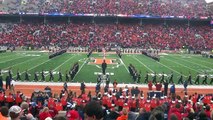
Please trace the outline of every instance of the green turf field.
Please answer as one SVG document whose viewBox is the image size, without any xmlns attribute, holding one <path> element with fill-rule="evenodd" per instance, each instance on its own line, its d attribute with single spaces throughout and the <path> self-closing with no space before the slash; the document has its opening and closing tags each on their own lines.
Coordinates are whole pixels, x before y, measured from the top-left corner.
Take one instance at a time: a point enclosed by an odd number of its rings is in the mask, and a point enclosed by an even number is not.
<svg viewBox="0 0 213 120">
<path fill-rule="evenodd" d="M 160 62 L 157 62 L 152 59 L 147 57 L 143 55 L 122 55 L 122 59 L 120 59 L 114 54 L 107 54 L 106 59 L 113 59 L 114 64 L 108 65 L 106 72 L 110 74 L 111 81 L 115 79 L 120 83 L 133 83 L 132 79 L 128 72 L 128 66 L 130 63 L 134 65 L 138 71 L 141 70 L 141 80 L 143 83 L 146 70 L 150 73 L 156 72 L 158 74 L 164 73 L 169 75 L 173 70 L 175 83 L 178 77 L 179 78 L 181 71 L 186 78 L 190 71 L 194 80 L 197 73 L 203 74 L 205 72 L 210 75 L 213 75 L 213 59 L 205 58 L 199 55 L 179 54 L 164 54 L 160 55 Z M 94 60 L 88 59 L 85 54 L 74 54 L 66 53 L 60 56 L 56 57 L 52 59 L 48 59 L 48 53 L 38 52 L 33 52 L 15 52 L 11 53 L 9 52 L 0 54 L 0 68 L 2 71 L 4 79 L 7 74 L 7 72 L 10 67 L 13 73 L 13 78 L 16 78 L 16 71 L 19 70 L 21 74 L 21 78 L 24 79 L 24 74 L 26 69 L 31 74 L 30 79 L 34 80 L 34 72 L 41 72 L 41 70 L 47 71 L 45 75 L 46 75 L 46 81 L 49 81 L 49 76 L 48 71 L 51 70 L 54 72 L 54 80 L 58 82 L 58 76 L 57 71 L 61 70 L 63 74 L 63 78 L 65 81 L 65 71 L 70 69 L 75 62 L 79 62 L 80 68 L 79 66 L 79 71 L 74 78 L 74 82 L 80 82 L 83 80 L 86 82 L 96 82 L 97 74 L 101 72 L 101 66 L 96 64 L 90 64 L 90 62 L 94 62 Z M 102 53 L 97 54 L 92 54 L 91 57 L 93 59 L 99 59 L 103 58 Z M 157 77 L 158 81 L 161 77 Z M 200 81 L 204 80 L 202 77 Z M 41 77 L 39 74 L 39 80 Z M 210 80 L 208 78 L 208 83 Z M 151 76 L 148 78 L 151 79 Z"/>
</svg>

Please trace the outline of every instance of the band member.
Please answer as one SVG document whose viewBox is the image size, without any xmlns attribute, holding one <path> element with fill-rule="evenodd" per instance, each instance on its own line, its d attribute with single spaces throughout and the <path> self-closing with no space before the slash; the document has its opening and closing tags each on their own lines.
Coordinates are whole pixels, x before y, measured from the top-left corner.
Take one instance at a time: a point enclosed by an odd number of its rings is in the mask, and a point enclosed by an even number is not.
<svg viewBox="0 0 213 120">
<path fill-rule="evenodd" d="M 3 88 L 3 78 L 1 74 L 0 76 L 0 90 L 4 89 Z"/>
<path fill-rule="evenodd" d="M 140 83 L 141 77 L 141 71 L 137 74 L 137 79 L 138 77 L 137 82 L 138 83 Z"/>
<path fill-rule="evenodd" d="M 148 72 L 146 72 L 145 80 L 144 83 L 148 83 Z"/>
<path fill-rule="evenodd" d="M 29 75 L 27 69 L 25 72 L 25 80 L 28 81 L 29 81 Z"/>
<path fill-rule="evenodd" d="M 155 72 L 153 77 L 153 81 L 151 82 L 156 83 L 157 81 L 156 82 L 157 79 L 156 72 Z"/>
<path fill-rule="evenodd" d="M 36 71 L 34 74 L 34 81 L 38 81 L 38 75 Z"/>
<path fill-rule="evenodd" d="M 164 81 L 164 71 L 162 74 L 160 83 L 163 83 Z"/>
<path fill-rule="evenodd" d="M 192 85 L 192 77 L 190 72 L 188 78 L 188 83 Z"/>
<path fill-rule="evenodd" d="M 70 81 L 69 80 L 69 75 L 66 70 L 65 79 L 66 77 L 66 82 Z"/>
<path fill-rule="evenodd" d="M 213 77 L 211 77 L 210 85 L 211 84 L 213 83 Z"/>
<path fill-rule="evenodd" d="M 62 82 L 62 74 L 60 70 L 59 72 L 59 77 L 58 81 Z"/>
<path fill-rule="evenodd" d="M 21 80 L 21 78 L 19 70 L 17 70 L 17 76 L 16 80 Z"/>
<path fill-rule="evenodd" d="M 173 78 L 173 73 L 172 71 L 169 79 L 169 83 L 174 83 Z"/>
<path fill-rule="evenodd" d="M 106 64 L 105 60 L 103 60 L 102 67 L 102 72 L 104 76 L 106 71 L 107 66 L 107 62 Z"/>
<path fill-rule="evenodd" d="M 178 83 L 179 85 L 180 83 L 183 84 L 183 77 L 182 72 L 179 78 Z"/>
<path fill-rule="evenodd" d="M 50 69 L 49 74 L 50 76 L 49 81 L 53 81 L 54 79 L 52 71 Z"/>
<path fill-rule="evenodd" d="M 45 81 L 45 77 L 44 72 L 42 69 L 41 76 L 41 81 Z"/>
<path fill-rule="evenodd" d="M 199 84 L 200 76 L 201 75 L 197 74 L 195 82 L 195 84 Z"/>
<path fill-rule="evenodd" d="M 207 81 L 207 77 L 208 79 L 207 74 L 205 74 L 204 79 L 202 83 L 203 84 L 208 84 Z"/>
</svg>

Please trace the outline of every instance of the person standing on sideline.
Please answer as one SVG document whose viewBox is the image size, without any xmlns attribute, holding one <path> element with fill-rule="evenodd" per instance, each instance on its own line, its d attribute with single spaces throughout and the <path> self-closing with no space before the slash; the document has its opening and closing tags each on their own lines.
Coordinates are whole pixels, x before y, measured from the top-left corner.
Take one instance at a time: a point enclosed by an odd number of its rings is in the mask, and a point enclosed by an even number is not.
<svg viewBox="0 0 213 120">
<path fill-rule="evenodd" d="M 184 92 L 187 93 L 188 81 L 185 80 L 183 85 L 184 87 Z"/>
<path fill-rule="evenodd" d="M 10 89 L 11 85 L 11 80 L 9 76 L 9 74 L 6 78 L 6 89 L 8 89 L 8 86 L 10 90 L 11 88 Z"/>
<path fill-rule="evenodd" d="M 12 94 L 15 94 L 15 80 L 13 79 L 11 79 L 11 85 L 10 90 Z"/>
<path fill-rule="evenodd" d="M 10 67 L 8 72 L 10 79 L 12 79 L 12 71 Z"/>
<path fill-rule="evenodd" d="M 102 67 L 102 72 L 104 76 L 106 74 L 107 62 L 106 64 L 105 60 L 103 60 Z"/>
<path fill-rule="evenodd" d="M 164 96 L 167 96 L 168 88 L 168 84 L 169 84 L 167 80 L 165 80 L 163 84 L 164 84 Z"/>
<path fill-rule="evenodd" d="M 85 88 L 86 86 L 83 80 L 80 87 L 81 93 L 84 93 L 85 92 Z"/>
<path fill-rule="evenodd" d="M 68 95 L 68 86 L 66 81 L 65 80 L 63 87 L 64 87 L 64 91 L 66 91 Z"/>
</svg>

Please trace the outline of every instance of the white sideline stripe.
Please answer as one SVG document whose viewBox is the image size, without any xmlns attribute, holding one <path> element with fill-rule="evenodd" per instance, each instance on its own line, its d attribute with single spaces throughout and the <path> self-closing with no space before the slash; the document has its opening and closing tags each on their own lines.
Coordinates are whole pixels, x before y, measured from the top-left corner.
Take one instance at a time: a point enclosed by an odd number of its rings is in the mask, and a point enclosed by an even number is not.
<svg viewBox="0 0 213 120">
<path fill-rule="evenodd" d="M 87 58 L 81 66 L 80 68 L 76 74 L 73 79 L 74 81 L 75 78 L 81 70 L 86 63 L 86 61 L 90 58 Z"/>
<path fill-rule="evenodd" d="M 177 58 L 177 59 L 185 61 L 189 63 L 190 63 L 200 66 L 211 69 L 213 69 L 213 68 L 208 67 L 204 65 L 198 64 L 194 62 L 190 61 L 188 61 L 184 59 Z"/>
<path fill-rule="evenodd" d="M 60 65 L 53 70 L 52 72 L 56 70 L 63 65 L 74 57 L 76 56 L 74 55 L 68 59 Z M 46 77 L 45 78 L 50 75 L 48 74 L 44 76 Z"/>
<path fill-rule="evenodd" d="M 119 59 L 120 61 L 124 66 L 128 73 L 129 73 L 129 71 L 121 58 Z"/>
<path fill-rule="evenodd" d="M 14 60 L 21 58 L 27 57 L 29 56 L 23 56 L 25 57 L 21 56 L 23 57 L 18 57 L 14 59 L 10 59 L 5 61 L 0 62 L 1 63 L 3 63 Z"/>
<path fill-rule="evenodd" d="M 28 73 L 31 70 L 43 64 L 50 61 L 50 60 L 52 60 L 52 59 L 49 59 L 45 61 L 40 64 L 37 65 L 29 69 L 28 69 Z M 20 74 L 23 74 L 25 71 L 21 72 Z M 13 77 L 16 77 L 17 75 L 14 76 Z M 55 57 L 56 58 L 56 57 Z M 54 58 L 53 59 L 54 59 Z"/>
<path fill-rule="evenodd" d="M 25 86 L 35 85 L 36 86 L 59 86 L 63 87 L 64 82 L 54 82 L 56 83 L 52 82 L 24 82 L 18 81 L 14 84 L 19 85 L 23 85 L 23 89 L 28 87 Z M 211 85 L 188 85 L 189 86 L 186 88 L 191 89 L 189 88 L 196 89 L 209 89 L 213 90 L 213 86 Z M 128 84 L 118 83 L 118 87 L 125 87 L 127 85 L 129 88 L 133 86 L 141 87 L 147 89 L 148 89 L 148 85 L 146 84 Z M 80 86 L 80 82 L 76 82 L 72 83 L 67 83 L 69 87 L 70 86 Z M 98 84 L 96 83 L 85 83 L 87 87 L 94 87 Z M 176 88 L 182 88 L 182 89 L 184 88 L 183 85 L 175 85 Z M 110 83 L 110 87 L 113 87 L 112 83 L 111 85 Z M 5 81 L 2 82 L 5 84 Z M 170 84 L 169 87 L 170 89 Z"/>
<path fill-rule="evenodd" d="M 197 72 L 201 72 L 199 71 L 194 69 L 184 65 L 176 62 L 172 60 L 164 58 L 165 59 L 172 62 L 180 65 L 187 68 Z"/>
<path fill-rule="evenodd" d="M 139 61 L 135 56 L 133 58 L 139 62 L 141 64 L 151 71 L 153 74 L 154 72 L 154 71 L 143 63 L 144 62 Z"/>
<path fill-rule="evenodd" d="M 4 69 L 7 69 L 15 66 L 21 64 L 34 60 L 35 60 L 41 57 L 42 56 L 38 57 L 35 57 L 35 58 L 24 61 L 13 65 L 6 68 L 2 68 Z"/>
<path fill-rule="evenodd" d="M 159 62 L 156 62 L 159 64 L 175 72 L 179 74 L 180 76 L 181 74 L 181 73 L 165 65 Z M 188 77 L 184 75 L 182 75 L 185 77 Z"/>
</svg>

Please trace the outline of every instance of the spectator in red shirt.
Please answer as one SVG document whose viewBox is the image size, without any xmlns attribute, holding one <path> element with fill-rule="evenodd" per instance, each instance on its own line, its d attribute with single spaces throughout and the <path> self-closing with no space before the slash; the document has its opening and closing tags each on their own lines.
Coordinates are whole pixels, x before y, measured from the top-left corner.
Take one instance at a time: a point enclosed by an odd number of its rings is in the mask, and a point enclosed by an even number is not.
<svg viewBox="0 0 213 120">
<path fill-rule="evenodd" d="M 155 84 L 156 87 L 156 91 L 161 91 L 162 85 L 159 81 Z"/>
<path fill-rule="evenodd" d="M 52 105 L 50 105 L 49 108 L 49 112 L 52 118 L 54 118 L 58 113 L 57 109 Z"/>
<path fill-rule="evenodd" d="M 148 90 L 152 91 L 152 85 L 153 87 L 152 81 L 149 81 L 148 86 Z"/>
<path fill-rule="evenodd" d="M 49 112 L 49 108 L 47 107 L 45 107 L 39 115 L 39 120 L 44 120 L 49 117 L 52 118 L 51 114 Z"/>
</svg>

